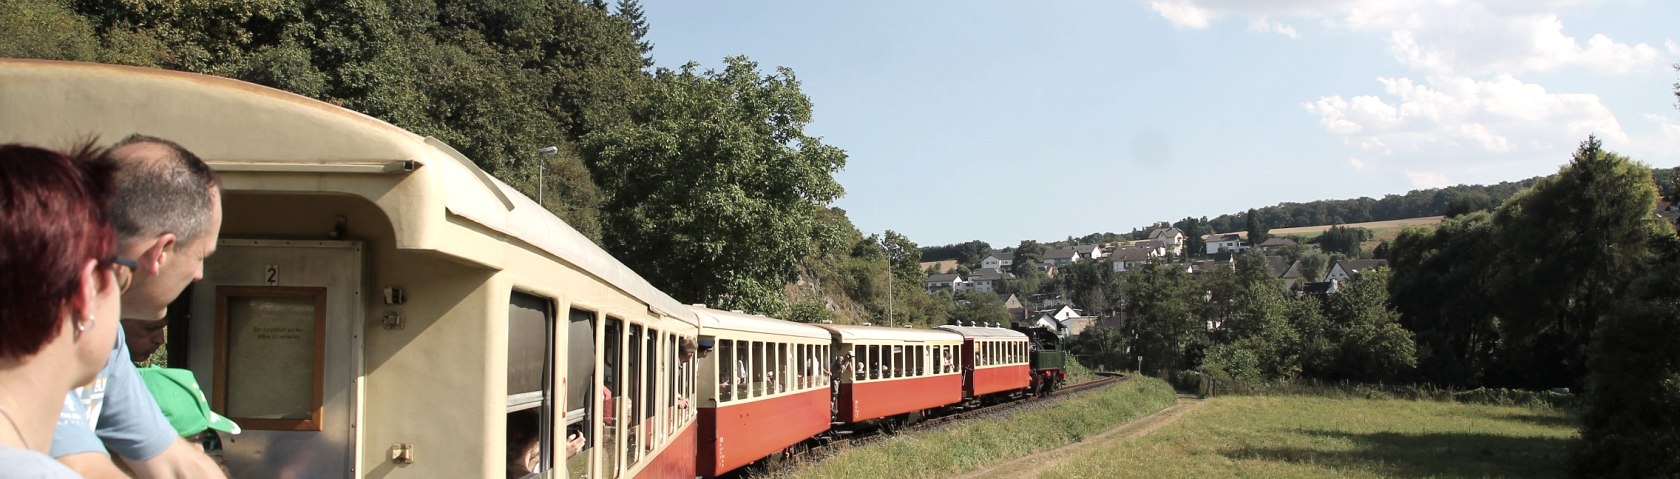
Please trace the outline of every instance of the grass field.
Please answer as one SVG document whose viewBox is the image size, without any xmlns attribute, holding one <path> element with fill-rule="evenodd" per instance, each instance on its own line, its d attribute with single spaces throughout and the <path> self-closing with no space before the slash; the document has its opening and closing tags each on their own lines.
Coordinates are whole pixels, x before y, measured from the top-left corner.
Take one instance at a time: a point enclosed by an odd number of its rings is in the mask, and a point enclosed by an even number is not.
<svg viewBox="0 0 1680 479">
<path fill-rule="evenodd" d="M 1564 474 L 1568 445 L 1576 436 L 1577 420 L 1557 409 L 1481 405 L 1431 401 L 1340 399 L 1293 396 L 1269 397 L 1230 397 L 1211 398 L 1173 423 L 1142 438 L 1069 459 L 1041 476 L 1049 478 L 1140 477 L 1558 477 Z"/>
<path fill-rule="evenodd" d="M 1397 236 L 1399 230 L 1412 225 L 1437 225 L 1443 220 L 1443 216 L 1424 217 L 1363 223 L 1346 224 L 1341 226 L 1363 228 L 1371 230 L 1375 233 L 1380 231 L 1393 230 Z M 1316 236 L 1335 225 L 1320 225 L 1303 227 L 1270 229 L 1268 233 L 1274 236 L 1298 236 L 1309 237 Z"/>
<path fill-rule="evenodd" d="M 1175 401 L 1175 393 L 1164 381 L 1151 378 L 1137 378 L 1118 385 L 1075 395 L 1047 406 L 1028 405 L 1000 417 L 966 421 L 935 430 L 905 434 L 864 446 L 846 449 L 823 461 L 775 473 L 773 477 L 854 479 L 911 478 L 943 478 L 1072 443 L 1164 408 Z"/>
</svg>

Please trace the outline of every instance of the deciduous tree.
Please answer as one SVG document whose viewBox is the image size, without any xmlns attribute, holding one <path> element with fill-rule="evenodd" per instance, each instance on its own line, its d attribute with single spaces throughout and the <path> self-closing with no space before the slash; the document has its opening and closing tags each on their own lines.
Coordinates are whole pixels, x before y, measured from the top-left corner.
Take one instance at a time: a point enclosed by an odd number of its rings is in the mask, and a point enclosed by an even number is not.
<svg viewBox="0 0 1680 479">
<path fill-rule="evenodd" d="M 589 134 L 583 144 L 596 160 L 591 170 L 607 192 L 603 212 L 606 248 L 656 285 L 685 302 L 703 302 L 728 308 L 745 303 L 764 305 L 771 314 L 782 286 L 794 278 L 794 266 L 811 251 L 816 212 L 843 192 L 831 175 L 844 165 L 845 153 L 802 132 L 811 117 L 811 105 L 790 69 L 763 76 L 753 61 L 733 56 L 722 71 L 702 70 L 692 63 L 677 71 L 659 71 L 644 120 Z M 920 276 L 915 264 L 920 252 L 908 256 L 907 277 Z"/>
</svg>

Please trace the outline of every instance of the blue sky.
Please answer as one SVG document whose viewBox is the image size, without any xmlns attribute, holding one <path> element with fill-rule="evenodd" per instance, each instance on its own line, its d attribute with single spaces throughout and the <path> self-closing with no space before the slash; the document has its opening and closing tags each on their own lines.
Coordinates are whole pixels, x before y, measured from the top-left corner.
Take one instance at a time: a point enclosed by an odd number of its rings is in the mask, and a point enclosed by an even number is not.
<svg viewBox="0 0 1680 479">
<path fill-rule="evenodd" d="M 1669 0 L 1274 0 L 1155 0 L 1099 2 L 863 1 L 831 2 L 643 0 L 658 66 L 673 68 L 690 61 L 717 68 L 726 55 L 747 55 L 769 73 L 778 66 L 792 67 L 816 110 L 806 132 L 849 152 L 848 165 L 837 177 L 848 193 L 836 202 L 866 234 L 892 229 L 925 246 L 979 239 L 1001 248 L 1026 239 L 1053 240 L 1280 203 L 1390 194 L 1462 183 L 1490 183 L 1554 173 L 1587 133 L 1597 133 L 1609 148 L 1656 167 L 1680 165 L 1680 114 L 1670 87 L 1680 76 L 1669 66 L 1680 61 L 1680 2 Z"/>
</svg>

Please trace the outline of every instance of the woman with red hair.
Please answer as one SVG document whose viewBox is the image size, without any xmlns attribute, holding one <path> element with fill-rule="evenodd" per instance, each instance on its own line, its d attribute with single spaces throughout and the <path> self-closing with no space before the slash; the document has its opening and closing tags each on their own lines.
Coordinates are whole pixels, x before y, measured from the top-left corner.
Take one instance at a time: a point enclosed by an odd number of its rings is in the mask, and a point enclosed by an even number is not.
<svg viewBox="0 0 1680 479">
<path fill-rule="evenodd" d="M 106 213 L 111 194 L 111 166 L 94 161 L 92 148 L 84 147 L 72 155 L 21 145 L 0 145 L 0 465 L 0 477 L 78 477 L 72 472 L 47 456 L 58 414 L 68 390 L 90 383 L 104 364 L 116 340 L 120 294 L 132 276 L 133 260 L 116 257 L 115 235 Z"/>
</svg>

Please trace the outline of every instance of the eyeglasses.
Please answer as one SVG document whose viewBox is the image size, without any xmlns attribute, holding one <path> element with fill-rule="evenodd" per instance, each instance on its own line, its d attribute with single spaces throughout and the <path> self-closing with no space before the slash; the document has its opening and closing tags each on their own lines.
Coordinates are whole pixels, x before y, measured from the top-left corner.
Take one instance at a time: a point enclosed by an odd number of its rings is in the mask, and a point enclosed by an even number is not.
<svg viewBox="0 0 1680 479">
<path fill-rule="evenodd" d="M 113 265 L 113 273 L 115 276 L 120 293 L 125 293 L 131 286 L 134 272 L 139 266 L 137 260 L 119 255 L 112 258 L 110 261 Z"/>
</svg>

